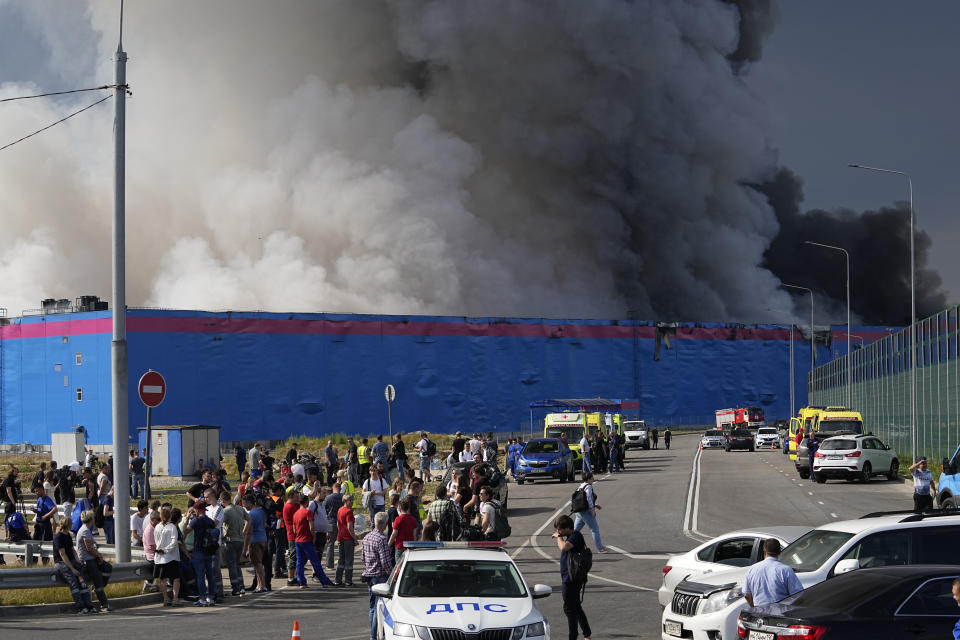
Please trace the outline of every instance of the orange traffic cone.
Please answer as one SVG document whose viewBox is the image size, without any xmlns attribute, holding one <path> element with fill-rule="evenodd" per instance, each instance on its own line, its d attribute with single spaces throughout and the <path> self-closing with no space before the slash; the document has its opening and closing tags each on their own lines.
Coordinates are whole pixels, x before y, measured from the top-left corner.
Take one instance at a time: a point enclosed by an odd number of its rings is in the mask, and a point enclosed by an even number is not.
<svg viewBox="0 0 960 640">
<path fill-rule="evenodd" d="M 292 632 L 291 640 L 300 640 L 301 634 L 298 621 L 294 621 L 294 624 Z"/>
</svg>

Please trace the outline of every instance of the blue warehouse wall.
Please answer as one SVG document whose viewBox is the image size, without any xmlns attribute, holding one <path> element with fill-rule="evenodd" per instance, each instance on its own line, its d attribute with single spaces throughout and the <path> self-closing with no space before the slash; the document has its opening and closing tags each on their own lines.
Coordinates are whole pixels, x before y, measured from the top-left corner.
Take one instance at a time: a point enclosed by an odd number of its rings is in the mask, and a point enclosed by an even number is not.
<svg viewBox="0 0 960 640">
<path fill-rule="evenodd" d="M 247 440 L 284 437 L 290 433 L 375 432 L 386 431 L 385 384 L 394 384 L 398 394 L 393 413 L 395 430 L 517 429 L 528 423 L 530 401 L 559 397 L 640 398 L 640 414 L 652 424 L 709 423 L 716 408 L 747 404 L 763 405 L 769 419 L 789 416 L 789 330 L 780 326 L 744 327 L 719 324 L 681 325 L 675 335 L 661 336 L 659 350 L 656 325 L 610 321 L 307 314 L 221 313 L 131 309 L 128 316 L 130 415 L 131 435 L 145 423 L 145 409 L 135 394 L 139 375 L 151 368 L 163 373 L 169 386 L 165 402 L 154 411 L 154 424 L 206 424 L 222 426 L 221 440 Z M 0 329 L 2 398 L 0 402 L 0 442 L 50 442 L 49 433 L 82 424 L 90 430 L 90 442 L 110 442 L 110 312 L 21 318 Z M 805 404 L 810 343 L 795 342 L 796 406 Z M 831 358 L 831 347 L 818 348 L 818 365 Z M 857 328 L 858 335 L 883 334 L 883 329 Z M 844 351 L 846 344 L 834 338 L 832 349 Z M 83 400 L 76 400 L 76 388 L 83 388 Z"/>
</svg>

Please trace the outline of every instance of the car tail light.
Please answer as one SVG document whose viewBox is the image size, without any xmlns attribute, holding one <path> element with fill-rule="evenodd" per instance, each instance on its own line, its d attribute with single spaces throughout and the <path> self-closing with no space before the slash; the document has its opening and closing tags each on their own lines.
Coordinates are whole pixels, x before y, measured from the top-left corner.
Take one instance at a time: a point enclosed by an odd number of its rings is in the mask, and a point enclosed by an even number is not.
<svg viewBox="0 0 960 640">
<path fill-rule="evenodd" d="M 814 455 L 815 458 L 825 458 L 826 456 L 827 455 L 818 451 Z"/>
<path fill-rule="evenodd" d="M 822 625 L 791 625 L 785 629 L 777 630 L 777 638 L 789 638 L 792 640 L 819 640 L 827 631 L 829 627 Z"/>
<path fill-rule="evenodd" d="M 671 565 L 665 565 L 662 569 L 662 574 L 665 576 L 671 571 L 672 567 Z"/>
<path fill-rule="evenodd" d="M 742 621 L 738 616 L 737 627 L 737 631 L 739 639 L 744 639 L 748 638 L 748 631 L 744 626 Z"/>
<path fill-rule="evenodd" d="M 862 452 L 858 450 L 847 454 L 845 454 L 845 457 L 850 458 L 860 457 Z"/>
<path fill-rule="evenodd" d="M 753 440 L 753 437 L 752 436 L 748 436 L 747 439 L 748 440 Z"/>
</svg>

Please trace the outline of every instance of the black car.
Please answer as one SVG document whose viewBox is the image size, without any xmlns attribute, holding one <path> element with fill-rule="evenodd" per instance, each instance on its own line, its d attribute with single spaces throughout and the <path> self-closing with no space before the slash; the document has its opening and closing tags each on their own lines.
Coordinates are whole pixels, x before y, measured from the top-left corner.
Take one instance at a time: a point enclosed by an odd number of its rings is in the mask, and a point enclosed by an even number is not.
<svg viewBox="0 0 960 640">
<path fill-rule="evenodd" d="M 949 638 L 960 616 L 960 609 L 952 596 L 952 583 L 960 574 L 960 565 L 901 565 L 856 570 L 815 585 L 780 602 L 747 609 L 741 612 L 738 624 L 738 635 L 749 640 L 774 640 L 799 637 L 819 640 L 902 639 L 919 640 Z"/>
<path fill-rule="evenodd" d="M 751 451 L 755 451 L 755 445 L 753 433 L 746 429 L 733 429 L 727 434 L 724 449 L 728 452 L 734 449 L 745 449 Z"/>
</svg>

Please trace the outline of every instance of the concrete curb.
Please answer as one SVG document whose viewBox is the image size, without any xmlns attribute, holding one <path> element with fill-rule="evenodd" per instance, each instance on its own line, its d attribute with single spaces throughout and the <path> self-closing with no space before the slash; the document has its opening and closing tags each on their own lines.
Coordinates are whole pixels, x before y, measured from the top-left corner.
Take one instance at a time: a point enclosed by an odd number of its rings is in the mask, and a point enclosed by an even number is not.
<svg viewBox="0 0 960 640">
<path fill-rule="evenodd" d="M 76 614 L 76 605 L 72 602 L 44 604 L 38 605 L 22 605 L 0 606 L 0 618 L 34 617 L 38 614 Z M 146 594 L 110 599 L 110 606 L 115 610 L 124 609 L 153 604 L 159 604 L 163 602 L 159 592 Z"/>
</svg>

